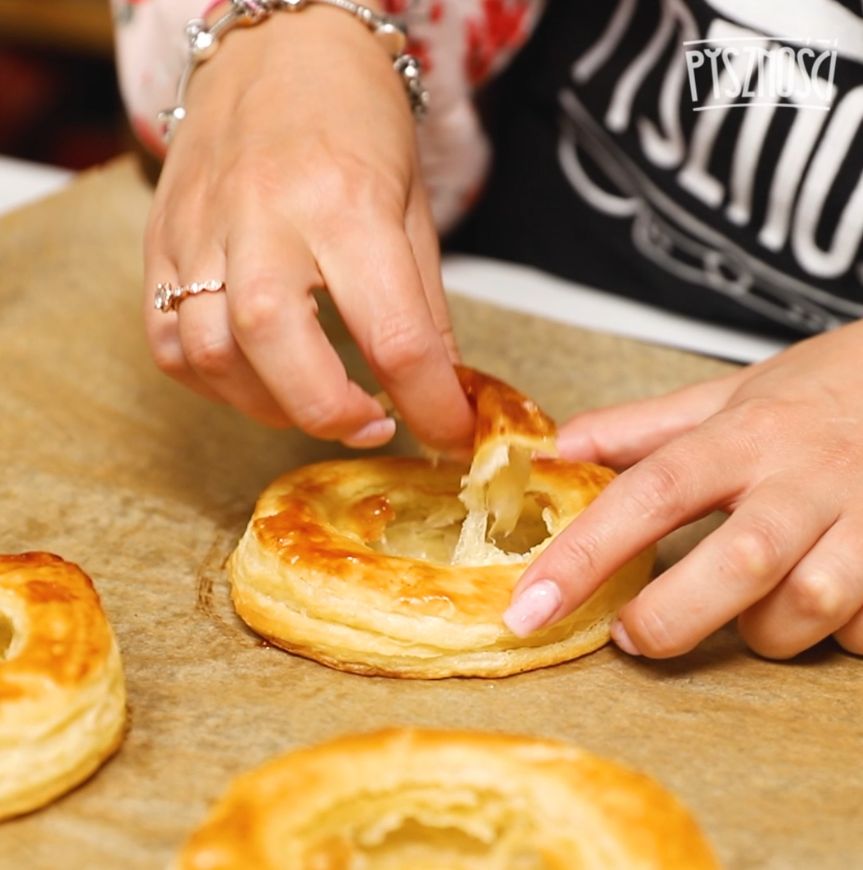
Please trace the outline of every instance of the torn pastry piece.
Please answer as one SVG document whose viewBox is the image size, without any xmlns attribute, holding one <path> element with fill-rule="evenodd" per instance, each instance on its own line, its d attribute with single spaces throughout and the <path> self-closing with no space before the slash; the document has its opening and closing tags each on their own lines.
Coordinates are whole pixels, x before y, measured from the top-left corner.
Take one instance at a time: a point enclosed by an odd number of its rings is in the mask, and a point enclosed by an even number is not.
<svg viewBox="0 0 863 870">
<path fill-rule="evenodd" d="M 487 378 L 481 385 L 496 390 L 498 395 L 477 393 L 478 428 L 485 433 L 470 473 L 460 464 L 406 458 L 380 457 L 326 462 L 295 469 L 274 482 L 261 494 L 250 522 L 228 564 L 233 603 L 241 619 L 274 644 L 339 669 L 357 673 L 419 678 L 462 676 L 498 677 L 566 661 L 606 644 L 615 613 L 648 582 L 654 550 L 646 550 L 615 573 L 590 598 L 565 619 L 526 638 L 517 638 L 501 621 L 516 583 L 529 562 L 603 490 L 615 473 L 598 465 L 528 457 L 526 481 L 521 473 L 506 477 L 507 464 L 494 459 L 495 452 L 506 448 L 507 455 L 549 448 L 554 424 L 528 406 L 534 431 L 526 432 L 523 422 L 525 407 L 506 386 Z M 489 428 L 485 417 L 492 412 L 500 425 Z M 489 511 L 502 521 L 488 523 Z"/>
<path fill-rule="evenodd" d="M 362 868 L 366 870 L 629 870 L 714 870 L 718 865 L 698 825 L 679 800 L 649 777 L 561 742 L 495 734 L 395 729 L 346 737 L 279 757 L 237 778 L 181 852 L 174 870 L 316 870 L 320 868 Z"/>
<path fill-rule="evenodd" d="M 455 564 L 469 564 L 490 538 L 510 535 L 515 528 L 524 506 L 524 498 L 531 472 L 532 458 L 557 456 L 556 423 L 532 401 L 507 384 L 489 375 L 464 366 L 455 366 L 461 386 L 474 409 L 476 417 L 472 460 L 468 473 L 464 476 L 459 497 L 468 509 L 453 560 Z"/>
<path fill-rule="evenodd" d="M 90 578 L 77 566 L 48 553 L 29 553 L 0 557 L 0 820 L 39 808 L 84 781 L 119 747 L 125 733 L 126 699 L 121 660 L 117 644 Z"/>
</svg>

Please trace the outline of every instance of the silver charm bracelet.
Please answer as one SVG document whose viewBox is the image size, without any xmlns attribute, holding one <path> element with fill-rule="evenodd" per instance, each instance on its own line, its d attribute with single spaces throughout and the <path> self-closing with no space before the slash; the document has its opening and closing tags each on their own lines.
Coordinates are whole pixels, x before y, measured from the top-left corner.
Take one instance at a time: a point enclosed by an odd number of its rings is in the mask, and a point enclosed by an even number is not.
<svg viewBox="0 0 863 870">
<path fill-rule="evenodd" d="M 422 82 L 420 62 L 406 51 L 407 33 L 395 20 L 350 0 L 230 0 L 230 8 L 210 26 L 202 19 L 190 19 L 184 28 L 189 48 L 189 58 L 178 82 L 175 106 L 158 114 L 163 141 L 169 143 L 178 124 L 186 117 L 185 100 L 187 89 L 192 75 L 198 66 L 213 56 L 219 46 L 221 37 L 236 26 L 261 23 L 277 11 L 297 12 L 314 3 L 331 6 L 349 13 L 366 26 L 381 43 L 393 59 L 393 68 L 402 78 L 412 113 L 420 121 L 428 110 L 429 95 Z"/>
</svg>

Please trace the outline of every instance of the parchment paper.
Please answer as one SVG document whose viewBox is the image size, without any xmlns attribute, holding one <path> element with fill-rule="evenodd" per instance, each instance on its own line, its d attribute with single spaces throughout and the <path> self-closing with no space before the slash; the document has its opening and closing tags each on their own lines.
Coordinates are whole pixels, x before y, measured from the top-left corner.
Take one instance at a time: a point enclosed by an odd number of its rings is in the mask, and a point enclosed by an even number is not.
<svg viewBox="0 0 863 870">
<path fill-rule="evenodd" d="M 121 753 L 84 786 L 45 810 L 0 825 L 0 868 L 35 870 L 162 867 L 234 775 L 288 748 L 352 731 L 397 724 L 505 730 L 567 739 L 641 769 L 673 789 L 696 814 L 726 866 L 736 868 L 846 868 L 863 864 L 863 663 L 827 643 L 790 664 L 768 663 L 748 654 L 730 627 L 682 659 L 658 663 L 630 659 L 609 648 L 567 665 L 496 681 L 405 682 L 340 674 L 263 644 L 232 615 L 222 567 L 251 511 L 256 495 L 274 476 L 295 465 L 335 455 L 339 449 L 295 434 L 266 430 L 169 382 L 149 361 L 141 325 L 140 239 L 150 194 L 129 160 L 88 175 L 61 195 L 0 221 L 0 438 L 3 516 L 0 552 L 48 549 L 84 566 L 96 583 L 123 650 L 133 722 Z M 536 319 L 454 297 L 453 308 L 466 361 L 514 382 L 560 419 L 582 408 L 659 392 L 727 370 L 725 364 Z M 676 534 L 662 549 L 665 563 L 687 549 L 705 527 Z M 413 450 L 404 437 L 394 450 Z"/>
</svg>

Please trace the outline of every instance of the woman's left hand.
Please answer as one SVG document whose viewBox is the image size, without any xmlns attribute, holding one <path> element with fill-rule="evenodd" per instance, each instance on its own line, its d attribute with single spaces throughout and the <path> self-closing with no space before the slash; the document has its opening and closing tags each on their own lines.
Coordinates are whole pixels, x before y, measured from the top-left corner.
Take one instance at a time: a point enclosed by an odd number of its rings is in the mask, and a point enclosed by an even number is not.
<svg viewBox="0 0 863 870">
<path fill-rule="evenodd" d="M 520 636 L 565 617 L 625 562 L 669 532 L 718 508 L 730 514 L 725 522 L 623 608 L 612 628 L 612 636 L 624 651 L 661 659 L 685 653 L 735 616 L 744 641 L 755 651 L 771 658 L 789 658 L 832 634 L 847 651 L 863 655 L 863 326 L 860 322 L 803 342 L 763 363 L 657 398 L 580 414 L 561 428 L 559 443 L 563 457 L 628 468 L 527 568 L 504 620 Z"/>
</svg>

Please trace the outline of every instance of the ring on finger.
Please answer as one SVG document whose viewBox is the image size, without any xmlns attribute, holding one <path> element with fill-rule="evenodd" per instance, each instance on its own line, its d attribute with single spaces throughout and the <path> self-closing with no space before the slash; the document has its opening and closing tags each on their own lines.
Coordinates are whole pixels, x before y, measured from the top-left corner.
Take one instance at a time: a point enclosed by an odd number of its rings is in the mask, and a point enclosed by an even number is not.
<svg viewBox="0 0 863 870">
<path fill-rule="evenodd" d="M 175 310 L 185 298 L 205 292 L 216 293 L 226 289 L 225 281 L 210 279 L 200 282 L 193 282 L 176 286 L 166 282 L 157 284 L 154 296 L 154 309 L 166 313 Z"/>
</svg>

